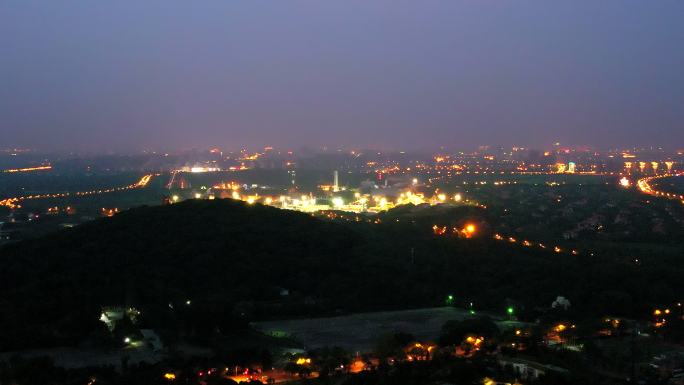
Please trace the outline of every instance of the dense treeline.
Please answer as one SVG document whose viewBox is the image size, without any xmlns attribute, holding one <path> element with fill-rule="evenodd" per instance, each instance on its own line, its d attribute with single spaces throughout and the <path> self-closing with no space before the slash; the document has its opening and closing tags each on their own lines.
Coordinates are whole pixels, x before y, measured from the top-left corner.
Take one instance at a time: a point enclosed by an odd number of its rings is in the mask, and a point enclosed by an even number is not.
<svg viewBox="0 0 684 385">
<path fill-rule="evenodd" d="M 487 237 L 466 240 L 436 236 L 419 220 L 384 221 L 380 224 L 320 220 L 305 214 L 228 200 L 188 201 L 170 206 L 137 208 L 35 240 L 8 245 L 0 251 L 0 343 L 2 350 L 73 343 L 104 333 L 102 324 L 98 320 L 102 305 L 134 306 L 142 311 L 144 325 L 158 330 L 167 341 L 185 337 L 202 338 L 243 327 L 248 319 L 304 315 L 319 315 L 341 311 L 373 310 L 442 305 L 448 293 L 453 295 L 455 306 L 473 302 L 476 308 L 497 311 L 514 302 L 521 316 L 534 317 L 560 294 L 570 299 L 574 312 L 601 316 L 605 314 L 645 316 L 651 308 L 681 298 L 684 261 L 672 256 L 643 257 L 638 265 L 618 255 L 572 256 L 531 250 L 492 241 Z M 473 218 L 492 221 L 470 207 L 439 214 L 450 216 L 455 223 Z"/>
</svg>

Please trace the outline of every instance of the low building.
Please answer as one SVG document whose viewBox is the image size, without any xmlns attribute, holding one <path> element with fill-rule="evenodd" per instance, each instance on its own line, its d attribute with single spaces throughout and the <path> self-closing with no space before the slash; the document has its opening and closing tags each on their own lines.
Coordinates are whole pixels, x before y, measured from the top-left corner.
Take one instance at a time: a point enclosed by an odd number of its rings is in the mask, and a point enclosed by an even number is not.
<svg viewBox="0 0 684 385">
<path fill-rule="evenodd" d="M 564 373 L 569 372 L 565 369 L 551 365 L 539 363 L 537 362 L 521 358 L 513 357 L 500 357 L 497 362 L 503 367 L 511 367 L 516 374 L 520 376 L 521 379 L 536 379 L 544 375 L 549 372 Z"/>
</svg>

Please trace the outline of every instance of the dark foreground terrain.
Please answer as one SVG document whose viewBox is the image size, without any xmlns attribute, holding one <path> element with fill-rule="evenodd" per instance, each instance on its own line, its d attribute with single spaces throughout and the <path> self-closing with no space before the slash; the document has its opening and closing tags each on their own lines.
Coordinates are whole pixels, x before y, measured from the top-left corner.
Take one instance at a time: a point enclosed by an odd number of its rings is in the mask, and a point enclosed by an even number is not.
<svg viewBox="0 0 684 385">
<path fill-rule="evenodd" d="M 650 312 L 652 308 L 681 299 L 684 259 L 669 256 L 643 257 L 638 265 L 624 255 L 569 255 L 510 246 L 492 241 L 489 237 L 470 239 L 435 237 L 429 229 L 406 221 L 383 224 L 326 221 L 300 213 L 228 200 L 188 201 L 176 205 L 138 208 L 28 242 L 12 244 L 0 249 L 2 268 L 0 272 L 0 345 L 6 350 L 78 343 L 101 330 L 100 314 L 103 306 L 134 307 L 142 312 L 142 321 L 172 341 L 191 336 L 199 337 L 243 327 L 250 320 L 443 305 L 447 295 L 453 295 L 452 305 L 503 312 L 507 304 L 514 303 L 520 316 L 535 317 L 535 309 L 549 306 L 558 295 L 567 297 L 578 314 L 615 314 L 636 317 Z M 447 214 L 455 219 L 483 218 L 484 214 L 472 208 L 457 208 Z M 180 306 L 190 300 L 193 306 Z"/>
</svg>

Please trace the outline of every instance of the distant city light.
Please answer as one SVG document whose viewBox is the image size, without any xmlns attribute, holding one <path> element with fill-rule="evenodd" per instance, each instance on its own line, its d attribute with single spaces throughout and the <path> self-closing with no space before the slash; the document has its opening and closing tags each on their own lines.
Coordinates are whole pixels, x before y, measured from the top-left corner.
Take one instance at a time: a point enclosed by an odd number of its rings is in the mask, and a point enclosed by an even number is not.
<svg viewBox="0 0 684 385">
<path fill-rule="evenodd" d="M 620 184 L 621 186 L 626 188 L 630 187 L 631 183 L 629 179 L 625 177 L 624 177 L 620 179 Z"/>
</svg>

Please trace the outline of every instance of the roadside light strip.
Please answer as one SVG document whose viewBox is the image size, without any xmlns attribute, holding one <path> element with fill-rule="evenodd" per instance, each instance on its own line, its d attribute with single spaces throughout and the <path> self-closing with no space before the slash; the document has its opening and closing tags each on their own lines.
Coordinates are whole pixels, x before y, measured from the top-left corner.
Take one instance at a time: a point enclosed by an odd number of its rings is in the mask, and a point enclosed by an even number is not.
<svg viewBox="0 0 684 385">
<path fill-rule="evenodd" d="M 0 206 L 6 206 L 12 209 L 20 208 L 22 206 L 18 203 L 25 200 L 28 200 L 58 198 L 62 198 L 70 196 L 84 196 L 101 194 L 136 189 L 146 187 L 150 181 L 153 175 L 149 174 L 144 176 L 137 182 L 133 184 L 125 186 L 112 188 L 78 192 L 72 193 L 68 192 L 64 193 L 42 194 L 33 195 L 8 198 L 0 201 Z"/>
<path fill-rule="evenodd" d="M 579 255 L 580 253 L 574 249 L 565 249 L 558 246 L 548 246 L 542 243 L 536 242 L 532 242 L 528 240 L 519 240 L 511 236 L 504 236 L 497 233 L 493 235 L 493 239 L 498 241 L 510 243 L 514 244 L 518 244 L 524 247 L 531 247 L 545 250 L 547 249 L 552 250 L 556 253 L 561 254 Z M 434 234 L 437 235 L 444 236 L 452 234 L 461 236 L 464 234 L 464 230 L 460 230 L 456 228 L 449 229 L 447 226 L 442 226 L 434 225 L 432 228 Z M 464 238 L 472 238 L 467 236 Z"/>
<path fill-rule="evenodd" d="M 556 253 L 564 253 L 574 255 L 579 255 L 578 251 L 574 249 L 565 249 L 558 246 L 548 246 L 542 243 L 536 242 L 532 242 L 528 240 L 524 240 L 520 241 L 513 237 L 506 237 L 499 234 L 494 234 L 493 239 L 500 241 L 504 241 L 510 243 L 519 244 L 525 247 L 532 247 L 540 249 L 552 249 Z"/>
<path fill-rule="evenodd" d="M 637 186 L 640 191 L 646 194 L 658 197 L 662 197 L 666 198 L 681 201 L 684 205 L 684 194 L 677 194 L 659 190 L 655 190 L 651 185 L 651 182 L 660 179 L 671 177 L 684 176 L 684 173 L 680 173 L 676 174 L 666 174 L 639 179 L 637 182 Z"/>
<path fill-rule="evenodd" d="M 30 172 L 34 171 L 51 170 L 53 166 L 47 165 L 43 166 L 41 166 L 25 168 L 13 169 L 9 169 L 2 171 L 5 173 L 15 173 Z"/>
</svg>

